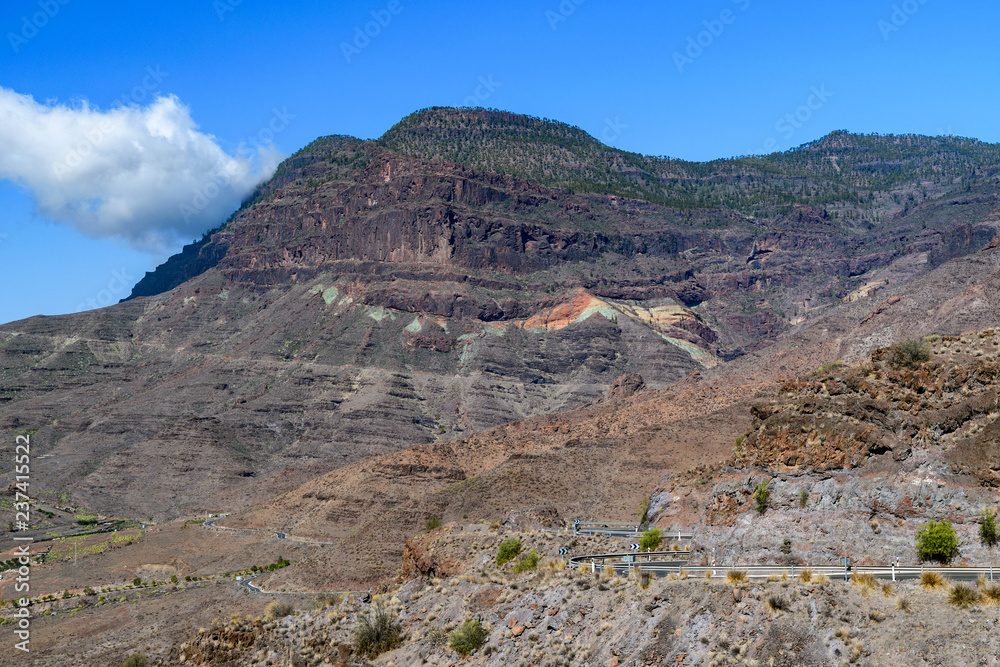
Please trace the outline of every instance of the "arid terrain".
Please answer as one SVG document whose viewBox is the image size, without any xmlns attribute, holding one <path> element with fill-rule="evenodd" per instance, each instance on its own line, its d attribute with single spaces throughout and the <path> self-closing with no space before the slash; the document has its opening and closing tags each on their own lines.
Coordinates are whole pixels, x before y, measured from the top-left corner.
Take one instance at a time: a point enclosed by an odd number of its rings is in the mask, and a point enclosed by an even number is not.
<svg viewBox="0 0 1000 667">
<path fill-rule="evenodd" d="M 101 310 L 0 324 L 0 424 L 31 439 L 36 506 L 35 551 L 49 553 L 31 567 L 37 665 L 116 665 L 139 650 L 158 664 L 264 665 L 367 664 L 350 646 L 369 590 L 403 619 L 408 639 L 372 664 L 453 664 L 459 656 L 428 636 L 476 616 L 493 628 L 475 664 L 996 664 L 996 606 L 948 607 L 947 592 L 900 582 L 887 592 L 839 582 L 660 580 L 650 582 L 570 571 L 557 550 L 629 549 L 630 538 L 574 538 L 561 531 L 574 519 L 633 522 L 648 498 L 648 525 L 694 532 L 690 563 L 831 565 L 850 554 L 858 564 L 916 563 L 912 536 L 927 519 L 951 520 L 963 543 L 957 563 L 989 564 L 994 554 L 977 543 L 980 510 L 998 506 L 997 378 L 1000 367 L 1000 160 L 993 145 L 963 139 L 835 134 L 782 155 L 695 163 L 638 156 L 603 146 L 574 127 L 496 112 L 434 109 L 409 116 L 377 141 L 324 136 L 294 154 L 230 219 L 138 282 L 129 300 Z M 515 535 L 546 558 L 533 573 L 516 575 L 494 563 L 500 538 Z M 925 336 L 931 358 L 912 370 L 888 364 L 889 346 Z M 292 603 L 296 615 L 257 622 L 274 600 Z M 752 492 L 766 479 L 772 500 L 765 514 L 753 509 Z M 282 560 L 250 587 L 235 579 Z M 124 522 L 85 530 L 76 516 Z M 10 571 L 0 580 L 0 599 L 15 598 Z M 784 598 L 787 610 L 767 607 L 772 596 Z M 8 533 L 0 561 L 13 554 Z"/>
</svg>

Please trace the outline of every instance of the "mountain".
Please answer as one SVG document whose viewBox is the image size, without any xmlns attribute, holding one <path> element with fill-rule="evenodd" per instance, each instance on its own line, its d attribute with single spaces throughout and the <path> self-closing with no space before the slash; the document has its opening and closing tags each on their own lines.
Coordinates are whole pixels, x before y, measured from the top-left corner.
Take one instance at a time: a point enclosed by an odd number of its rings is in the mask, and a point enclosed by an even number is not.
<svg viewBox="0 0 1000 667">
<path fill-rule="evenodd" d="M 955 258 L 973 254 L 997 234 L 996 147 L 957 138 L 867 137 L 838 133 L 781 155 L 697 163 L 638 156 L 611 149 L 567 125 L 499 112 L 435 108 L 411 115 L 374 142 L 337 135 L 318 139 L 291 156 L 229 220 L 140 281 L 129 300 L 110 308 L 67 316 L 33 318 L 0 326 L 0 424 L 30 430 L 59 464 L 38 471 L 38 488 L 104 511 L 166 517 L 186 512 L 238 508 L 265 489 L 283 488 L 339 466 L 412 445 L 447 441 L 511 421 L 573 408 L 601 398 L 620 375 L 639 371 L 652 389 L 664 388 L 695 371 L 709 373 L 782 340 L 825 313 L 875 300 Z"/>
</svg>

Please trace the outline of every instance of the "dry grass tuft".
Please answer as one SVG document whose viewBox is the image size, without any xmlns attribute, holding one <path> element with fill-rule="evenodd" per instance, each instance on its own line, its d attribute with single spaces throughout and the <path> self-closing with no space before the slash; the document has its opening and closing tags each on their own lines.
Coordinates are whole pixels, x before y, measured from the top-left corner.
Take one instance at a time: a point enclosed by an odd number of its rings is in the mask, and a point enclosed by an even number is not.
<svg viewBox="0 0 1000 667">
<path fill-rule="evenodd" d="M 948 602 L 952 605 L 965 608 L 973 605 L 979 602 L 980 596 L 977 590 L 969 585 L 961 584 L 954 584 L 949 592 Z"/>
<path fill-rule="evenodd" d="M 809 583 L 813 581 L 813 573 L 811 569 L 806 568 L 800 571 L 799 576 L 799 581 L 802 583 Z"/>
<path fill-rule="evenodd" d="M 860 573 L 852 576 L 851 579 L 851 583 L 859 588 L 862 595 L 866 596 L 870 594 L 875 590 L 880 589 L 880 584 L 872 573 Z"/>
<path fill-rule="evenodd" d="M 789 603 L 783 598 L 779 596 L 769 596 L 766 603 L 768 610 L 772 613 L 776 613 L 789 610 Z"/>
<path fill-rule="evenodd" d="M 930 571 L 926 571 L 921 574 L 920 581 L 920 585 L 924 588 L 930 590 L 936 589 L 945 586 L 945 580 L 943 576 L 936 572 Z"/>
<path fill-rule="evenodd" d="M 904 596 L 900 596 L 897 600 L 896 606 L 898 610 L 910 613 L 911 609 L 911 605 L 908 599 Z"/>
<path fill-rule="evenodd" d="M 996 606 L 1000 605 L 1000 584 L 989 584 L 983 586 L 980 593 L 982 602 L 987 605 Z"/>
<path fill-rule="evenodd" d="M 726 575 L 726 583 L 735 585 L 747 583 L 749 579 L 746 570 L 729 570 Z"/>
</svg>

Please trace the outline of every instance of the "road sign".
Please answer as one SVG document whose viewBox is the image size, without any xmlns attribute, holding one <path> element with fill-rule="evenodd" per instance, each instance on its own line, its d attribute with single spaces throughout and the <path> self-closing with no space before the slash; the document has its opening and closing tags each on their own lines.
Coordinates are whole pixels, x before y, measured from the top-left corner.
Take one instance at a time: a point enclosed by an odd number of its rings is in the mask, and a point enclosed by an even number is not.
<svg viewBox="0 0 1000 667">
<path fill-rule="evenodd" d="M 635 543 L 631 543 L 633 544 L 630 544 L 630 548 L 635 551 L 638 551 L 640 547 L 640 545 Z"/>
<path fill-rule="evenodd" d="M 560 548 L 558 553 L 562 556 L 563 555 L 567 555 L 568 553 L 568 549 L 566 548 Z"/>
<path fill-rule="evenodd" d="M 623 557 L 623 562 L 630 563 L 634 562 L 634 556 L 632 555 L 626 555 L 624 556 Z"/>
</svg>

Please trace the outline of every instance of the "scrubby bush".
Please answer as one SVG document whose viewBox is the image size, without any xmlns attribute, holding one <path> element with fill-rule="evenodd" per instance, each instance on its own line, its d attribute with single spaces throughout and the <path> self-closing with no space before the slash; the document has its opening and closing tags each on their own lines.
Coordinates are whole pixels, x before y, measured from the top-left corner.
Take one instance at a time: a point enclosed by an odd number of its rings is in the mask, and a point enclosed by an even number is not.
<svg viewBox="0 0 1000 667">
<path fill-rule="evenodd" d="M 962 584 L 956 584 L 950 589 L 948 601 L 952 605 L 960 607 L 967 607 L 976 604 L 979 600 L 979 594 L 977 590 L 970 586 Z"/>
<path fill-rule="evenodd" d="M 83 590 L 83 594 L 89 596 L 95 595 L 97 593 L 96 592 L 93 588 L 89 587 L 85 587 Z"/>
<path fill-rule="evenodd" d="M 359 626 L 355 634 L 355 646 L 358 652 L 368 658 L 373 659 L 382 653 L 394 649 L 403 642 L 403 628 L 391 611 L 382 605 L 378 605 L 372 611 L 361 616 L 359 620 Z"/>
<path fill-rule="evenodd" d="M 140 577 L 135 577 L 132 582 L 133 586 L 137 587 L 141 586 L 142 581 Z"/>
<path fill-rule="evenodd" d="M 123 662 L 122 667 L 149 667 L 150 663 L 146 655 L 142 654 L 133 654 Z"/>
<path fill-rule="evenodd" d="M 958 539 L 954 529 L 948 521 L 932 521 L 924 524 L 917 533 L 915 538 L 916 548 L 919 558 L 926 561 L 935 561 L 946 565 L 954 558 L 958 551 Z"/>
<path fill-rule="evenodd" d="M 284 603 L 276 601 L 271 601 L 265 608 L 265 620 L 272 621 L 290 615 L 294 610 L 293 606 L 288 603 Z"/>
<path fill-rule="evenodd" d="M 764 514 L 768 508 L 770 498 L 769 483 L 768 481 L 763 481 L 758 484 L 753 493 L 753 497 L 755 508 L 760 514 Z"/>
<path fill-rule="evenodd" d="M 522 555 L 521 556 L 514 565 L 512 569 L 514 573 L 521 573 L 535 570 L 541 557 L 536 549 L 531 549 L 530 551 Z"/>
<path fill-rule="evenodd" d="M 657 528 L 652 528 L 642 533 L 639 543 L 641 551 L 655 551 L 659 546 L 663 538 L 663 532 Z"/>
<path fill-rule="evenodd" d="M 485 643 L 488 637 L 488 632 L 479 620 L 468 619 L 460 627 L 451 634 L 449 644 L 452 649 L 464 656 L 468 656 L 481 648 Z"/>
<path fill-rule="evenodd" d="M 502 567 L 506 563 L 512 560 L 521 552 L 522 544 L 520 539 L 516 538 L 508 538 L 502 542 L 499 546 L 496 558 L 496 563 L 498 567 Z"/>
<path fill-rule="evenodd" d="M 926 589 L 935 589 L 944 585 L 945 579 L 939 573 L 931 571 L 926 571 L 921 574 L 920 581 L 921 586 Z"/>
<path fill-rule="evenodd" d="M 903 368 L 916 369 L 923 363 L 929 360 L 931 355 L 931 348 L 929 343 L 922 338 L 914 337 L 895 344 L 889 347 L 888 364 L 894 368 Z"/>
<path fill-rule="evenodd" d="M 730 570 L 726 575 L 726 582 L 730 584 L 738 584 L 747 583 L 749 579 L 746 570 Z"/>
<path fill-rule="evenodd" d="M 435 516 L 426 518 L 424 526 L 425 531 L 429 532 L 435 529 L 440 527 L 443 523 L 441 518 Z"/>
<path fill-rule="evenodd" d="M 638 514 L 640 518 L 640 524 L 645 524 L 649 518 L 650 500 L 648 496 L 642 498 Z"/>
<path fill-rule="evenodd" d="M 171 583 L 176 583 L 178 582 L 178 578 L 177 575 L 171 575 L 170 580 Z"/>
<path fill-rule="evenodd" d="M 983 545 L 991 548 L 1000 540 L 1000 536 L 997 529 L 995 513 L 992 509 L 983 509 L 980 518 L 979 536 Z"/>
<path fill-rule="evenodd" d="M 799 506 L 804 509 L 807 505 L 809 497 L 808 489 L 804 488 L 800 490 L 799 497 Z"/>
</svg>

